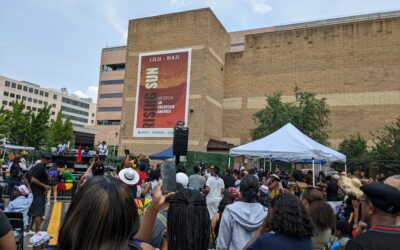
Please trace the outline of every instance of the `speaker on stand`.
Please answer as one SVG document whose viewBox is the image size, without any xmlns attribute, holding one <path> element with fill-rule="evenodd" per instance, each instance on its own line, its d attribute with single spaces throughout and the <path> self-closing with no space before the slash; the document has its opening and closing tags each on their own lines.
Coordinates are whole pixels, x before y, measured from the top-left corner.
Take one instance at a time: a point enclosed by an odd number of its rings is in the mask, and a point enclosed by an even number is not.
<svg viewBox="0 0 400 250">
<path fill-rule="evenodd" d="M 173 152 L 175 156 L 175 162 L 177 167 L 180 162 L 180 156 L 185 156 L 187 155 L 188 141 L 189 128 L 183 126 L 183 123 L 180 124 L 178 121 L 177 127 L 174 129 L 173 148 Z"/>
</svg>

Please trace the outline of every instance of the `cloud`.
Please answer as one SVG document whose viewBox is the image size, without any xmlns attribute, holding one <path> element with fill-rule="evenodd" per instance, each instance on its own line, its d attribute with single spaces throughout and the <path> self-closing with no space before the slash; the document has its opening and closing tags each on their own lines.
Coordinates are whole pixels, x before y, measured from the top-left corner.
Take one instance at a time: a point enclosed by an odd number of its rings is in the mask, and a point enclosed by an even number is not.
<svg viewBox="0 0 400 250">
<path fill-rule="evenodd" d="M 268 4 L 266 0 L 248 0 L 249 3 L 252 8 L 252 11 L 255 13 L 260 14 L 264 14 L 271 11 L 272 9 L 271 5 Z"/>
<path fill-rule="evenodd" d="M 77 90 L 71 93 L 81 98 L 90 98 L 96 103 L 98 91 L 98 86 L 96 85 L 89 85 L 86 91 Z"/>
<path fill-rule="evenodd" d="M 104 13 L 106 20 L 109 24 L 116 32 L 120 34 L 120 39 L 123 44 L 127 43 L 128 31 L 128 20 L 125 20 L 122 16 L 118 8 L 114 2 L 110 3 L 112 2 L 106 1 L 104 4 L 104 8 L 101 9 Z"/>
</svg>

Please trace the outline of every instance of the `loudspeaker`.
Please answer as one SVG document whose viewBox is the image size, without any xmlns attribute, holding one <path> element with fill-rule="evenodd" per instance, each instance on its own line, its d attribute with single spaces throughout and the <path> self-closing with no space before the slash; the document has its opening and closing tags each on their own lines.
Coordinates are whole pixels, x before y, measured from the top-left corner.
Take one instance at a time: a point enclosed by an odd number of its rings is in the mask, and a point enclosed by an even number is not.
<svg viewBox="0 0 400 250">
<path fill-rule="evenodd" d="M 173 151 L 174 155 L 180 155 L 185 156 L 187 155 L 188 139 L 188 135 L 189 131 L 188 128 L 175 128 L 174 130 L 173 147 Z"/>
</svg>

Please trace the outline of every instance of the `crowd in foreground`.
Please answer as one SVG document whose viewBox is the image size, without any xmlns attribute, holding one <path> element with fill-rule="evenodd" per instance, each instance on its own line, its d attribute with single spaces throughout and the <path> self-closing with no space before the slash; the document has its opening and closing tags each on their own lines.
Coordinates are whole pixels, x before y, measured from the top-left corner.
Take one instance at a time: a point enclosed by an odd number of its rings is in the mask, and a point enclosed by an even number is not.
<svg viewBox="0 0 400 250">
<path fill-rule="evenodd" d="M 364 173 L 358 172 L 351 174 L 334 172 L 327 176 L 320 172 L 314 180 L 312 172 L 305 172 L 298 170 L 288 173 L 277 169 L 274 173 L 266 173 L 251 169 L 242 168 L 235 170 L 227 168 L 222 175 L 218 166 L 194 167 L 195 175 L 187 176 L 184 166 L 176 166 L 176 189 L 169 193 L 162 193 L 163 182 L 160 177 L 160 165 L 153 166 L 143 157 L 132 159 L 128 157 L 118 169 L 116 176 L 106 174 L 102 161 L 93 161 L 81 180 L 60 228 L 57 246 L 48 246 L 49 236 L 41 230 L 47 193 L 51 190 L 46 166 L 50 161 L 49 155 L 43 154 L 42 159 L 15 189 L 15 199 L 9 203 L 6 211 L 15 211 L 22 207 L 27 220 L 31 219 L 35 227 L 36 234 L 32 237 L 32 245 L 37 249 L 175 249 L 203 250 L 208 249 L 305 249 L 330 249 L 334 250 L 347 249 L 400 249 L 400 175 L 385 178 L 380 175 L 374 180 L 366 178 Z M 10 225 L 2 212 L 0 212 L 0 249 L 15 249 L 15 242 Z"/>
</svg>

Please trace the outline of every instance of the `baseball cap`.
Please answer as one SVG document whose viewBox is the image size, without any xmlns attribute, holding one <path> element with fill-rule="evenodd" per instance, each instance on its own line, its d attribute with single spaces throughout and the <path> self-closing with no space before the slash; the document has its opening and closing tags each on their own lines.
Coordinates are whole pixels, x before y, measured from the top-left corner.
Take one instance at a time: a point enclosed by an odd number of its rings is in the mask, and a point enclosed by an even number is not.
<svg viewBox="0 0 400 250">
<path fill-rule="evenodd" d="M 400 191 L 393 187 L 389 185 L 382 183 L 374 183 L 370 184 L 364 185 L 360 188 L 371 202 L 375 206 L 384 212 L 392 214 L 396 214 L 400 212 Z"/>
</svg>

